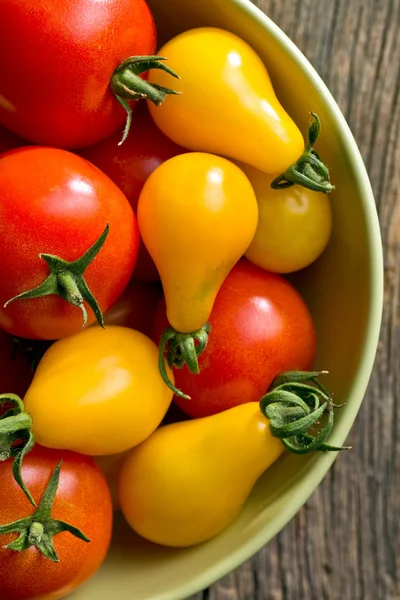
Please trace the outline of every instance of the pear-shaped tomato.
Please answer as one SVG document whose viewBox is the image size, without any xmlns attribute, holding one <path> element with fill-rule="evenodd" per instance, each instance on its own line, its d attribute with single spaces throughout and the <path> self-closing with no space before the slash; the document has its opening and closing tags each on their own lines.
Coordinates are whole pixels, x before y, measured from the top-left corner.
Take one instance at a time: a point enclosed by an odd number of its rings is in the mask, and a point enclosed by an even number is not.
<svg viewBox="0 0 400 600">
<path fill-rule="evenodd" d="M 20 465 L 25 455 L 32 447 L 35 441 L 46 448 L 67 449 L 92 456 L 116 454 L 127 450 L 140 443 L 153 432 L 162 420 L 171 402 L 172 394 L 159 375 L 158 354 L 157 346 L 147 337 L 139 332 L 125 327 L 109 326 L 104 330 L 97 326 L 55 342 L 45 353 L 38 366 L 33 381 L 26 394 L 23 402 L 13 394 L 0 395 L 0 408 L 6 404 L 9 412 L 0 417 L 0 447 L 4 457 L 14 457 L 16 478 L 28 497 L 29 493 L 23 483 L 20 473 Z"/>
<path fill-rule="evenodd" d="M 224 155 L 251 164 L 268 173 L 279 173 L 295 162 L 303 150 L 304 144 L 301 132 L 277 99 L 268 73 L 260 58 L 250 46 L 234 34 L 215 28 L 199 28 L 187 31 L 168 42 L 161 48 L 160 55 L 168 57 L 168 64 L 178 72 L 181 78 L 174 86 L 182 95 L 173 97 L 156 111 L 150 106 L 151 113 L 158 126 L 175 142 L 187 148 Z M 169 77 L 161 72 L 150 73 L 150 82 L 164 86 Z"/>
<path fill-rule="evenodd" d="M 186 31 L 166 43 L 159 53 L 169 59 L 168 64 L 179 73 L 180 79 L 173 87 L 182 94 L 173 96 L 161 107 L 156 109 L 150 105 L 151 114 L 159 128 L 174 141 L 188 149 L 218 154 L 247 163 L 267 173 L 279 175 L 275 184 L 285 185 L 297 183 L 318 191 L 329 192 L 334 188 L 329 181 L 329 172 L 312 147 L 319 135 L 320 127 L 318 116 L 313 114 L 314 121 L 306 148 L 302 136 L 297 126 L 282 106 L 274 91 L 267 69 L 260 58 L 250 46 L 234 34 L 217 28 L 204 27 Z M 168 74 L 161 71 L 150 72 L 149 81 L 155 85 L 168 86 Z"/>
<path fill-rule="evenodd" d="M 291 372 L 282 374 L 274 383 L 271 390 L 259 402 L 251 402 L 212 416 L 168 425 L 159 429 L 141 445 L 133 449 L 124 460 L 119 479 L 119 496 L 122 510 L 129 524 L 142 536 L 156 543 L 177 547 L 189 546 L 207 540 L 227 527 L 237 516 L 257 479 L 281 454 L 285 447 L 296 454 L 303 454 L 318 450 L 326 451 L 342 449 L 328 445 L 326 441 L 333 427 L 333 407 L 329 394 L 314 383 L 320 373 Z M 327 424 L 317 426 L 324 412 L 329 412 Z"/>
<path fill-rule="evenodd" d="M 185 153 L 166 161 L 151 174 L 140 195 L 138 207 L 138 219 L 143 240 L 158 269 L 165 293 L 168 320 L 174 330 L 167 331 L 161 344 L 161 355 L 167 340 L 169 344 L 169 365 L 185 362 L 194 373 L 197 369 L 197 356 L 206 343 L 207 332 L 205 328 L 217 293 L 227 275 L 249 246 L 256 230 L 258 215 L 256 198 L 249 180 L 238 167 L 226 159 L 206 153 Z M 200 344 L 195 348 L 194 339 Z M 162 368 L 165 361 L 159 360 Z"/>
</svg>

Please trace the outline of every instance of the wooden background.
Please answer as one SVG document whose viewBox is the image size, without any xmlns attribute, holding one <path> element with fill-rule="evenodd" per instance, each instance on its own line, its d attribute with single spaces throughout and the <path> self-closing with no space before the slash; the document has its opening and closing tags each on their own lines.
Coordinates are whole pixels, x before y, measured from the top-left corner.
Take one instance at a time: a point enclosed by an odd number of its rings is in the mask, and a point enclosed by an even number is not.
<svg viewBox="0 0 400 600">
<path fill-rule="evenodd" d="M 242 567 L 190 600 L 400 600 L 400 398 L 400 312 L 399 308 L 400 262 L 400 0 L 254 0 L 292 39 L 315 67 L 330 89 L 348 121 L 360 148 L 372 181 L 379 213 L 384 245 L 386 281 L 384 316 L 379 350 L 368 392 L 349 439 L 354 449 L 339 457 L 321 485 L 300 513 L 278 536 Z"/>
</svg>

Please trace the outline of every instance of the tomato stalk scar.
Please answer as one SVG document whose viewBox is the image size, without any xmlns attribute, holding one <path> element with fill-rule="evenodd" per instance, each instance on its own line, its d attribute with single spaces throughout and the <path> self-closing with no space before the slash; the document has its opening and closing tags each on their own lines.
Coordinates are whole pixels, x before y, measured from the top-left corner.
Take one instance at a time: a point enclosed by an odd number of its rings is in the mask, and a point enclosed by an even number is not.
<svg viewBox="0 0 400 600">
<path fill-rule="evenodd" d="M 73 305 L 81 309 L 83 318 L 83 323 L 82 328 L 86 327 L 88 316 L 84 301 L 90 306 L 100 326 L 104 328 L 104 321 L 102 311 L 96 299 L 90 290 L 84 278 L 84 273 L 103 247 L 109 232 L 109 225 L 107 224 L 102 234 L 84 254 L 74 261 L 68 262 L 56 256 L 48 254 L 40 254 L 38 257 L 42 259 L 49 265 L 50 273 L 44 282 L 35 288 L 21 293 L 7 301 L 4 305 L 4 309 L 11 303 L 17 300 L 24 300 L 42 297 L 49 295 L 57 295 Z"/>
<path fill-rule="evenodd" d="M 19 537 L 3 548 L 21 552 L 33 546 L 34 546 L 47 558 L 57 563 L 60 561 L 54 546 L 53 537 L 62 532 L 69 532 L 75 537 L 86 542 L 90 542 L 89 538 L 79 529 L 65 522 L 55 519 L 51 516 L 54 502 L 58 487 L 62 461 L 60 461 L 53 473 L 43 495 L 40 503 L 33 515 L 21 519 L 9 524 L 4 525 L 0 525 L 0 534 L 19 533 Z"/>
<path fill-rule="evenodd" d="M 179 75 L 161 61 L 168 60 L 161 56 L 132 56 L 123 61 L 117 68 L 112 77 L 110 85 L 115 97 L 125 110 L 127 115 L 125 127 L 121 141 L 119 143 L 120 146 L 126 139 L 130 129 L 132 118 L 132 110 L 128 101 L 135 100 L 147 99 L 153 102 L 156 106 L 160 106 L 165 100 L 168 95 L 179 95 L 180 92 L 151 83 L 141 78 L 139 74 L 155 69 L 163 70 L 173 77 L 179 79 Z"/>
<path fill-rule="evenodd" d="M 320 134 L 321 128 L 320 119 L 316 113 L 310 112 L 313 119 L 310 125 L 308 132 L 308 140 L 304 151 L 295 164 L 291 165 L 285 172 L 274 179 L 271 184 L 272 189 L 282 189 L 290 187 L 297 184 L 312 190 L 324 193 L 329 193 L 334 190 L 334 186 L 330 182 L 330 175 L 328 169 L 317 152 L 313 147 Z"/>
<path fill-rule="evenodd" d="M 159 367 L 160 373 L 164 381 L 171 390 L 177 395 L 185 399 L 190 400 L 190 396 L 186 395 L 173 384 L 168 376 L 165 365 L 165 352 L 167 355 L 167 362 L 170 367 L 182 368 L 185 363 L 193 374 L 199 374 L 198 358 L 206 348 L 208 342 L 208 338 L 211 328 L 208 322 L 202 328 L 191 333 L 181 333 L 170 327 L 164 330 L 161 336 L 159 347 Z"/>
<path fill-rule="evenodd" d="M 31 494 L 27 488 L 22 478 L 21 470 L 22 462 L 27 453 L 33 448 L 35 441 L 31 430 L 32 426 L 32 419 L 25 411 L 24 405 L 21 399 L 16 394 L 2 394 L 0 397 L 0 405 L 12 405 L 5 413 L 0 416 L 0 462 L 13 458 L 13 464 L 12 469 L 14 478 L 30 502 L 35 506 L 37 506 Z"/>
<path fill-rule="evenodd" d="M 351 448 L 347 447 L 330 446 L 326 441 L 332 430 L 334 421 L 334 409 L 343 406 L 333 404 L 332 397 L 318 380 L 319 376 L 328 373 L 324 371 L 317 371 L 309 372 L 292 371 L 283 373 L 275 379 L 266 395 L 260 401 L 260 408 L 262 413 L 269 421 L 271 434 L 281 440 L 286 449 L 296 454 L 305 454 L 315 451 L 339 451 Z M 328 416 L 326 423 L 319 432 L 312 433 L 313 428 L 318 425 L 325 412 Z"/>
</svg>

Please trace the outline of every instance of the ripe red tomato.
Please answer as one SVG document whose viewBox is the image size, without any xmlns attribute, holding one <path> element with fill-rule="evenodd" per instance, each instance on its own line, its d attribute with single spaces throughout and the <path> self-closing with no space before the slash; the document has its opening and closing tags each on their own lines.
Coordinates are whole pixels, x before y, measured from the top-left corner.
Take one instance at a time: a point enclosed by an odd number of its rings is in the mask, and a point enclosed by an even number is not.
<svg viewBox="0 0 400 600">
<path fill-rule="evenodd" d="M 7 127 L 25 138 L 37 143 L 66 148 L 75 148 L 94 143 L 108 136 L 122 124 L 126 115 L 110 88 L 110 80 L 117 66 L 130 56 L 153 55 L 156 47 L 156 35 L 154 21 L 145 0 L 3 0 L 0 4 L 0 75 L 1 86 L 0 107 L 0 121 Z"/>
<path fill-rule="evenodd" d="M 0 154 L 14 148 L 21 147 L 27 143 L 18 136 L 1 125 L 0 126 Z M 1 104 L 1 98 L 0 101 Z"/>
<path fill-rule="evenodd" d="M 98 167 L 114 181 L 127 197 L 136 214 L 139 196 L 145 182 L 149 176 L 161 163 L 177 155 L 187 151 L 173 142 L 158 129 L 150 115 L 146 103 L 141 103 L 135 110 L 133 117 L 129 136 L 122 145 L 118 145 L 121 138 L 121 132 L 119 131 L 95 145 L 82 149 L 79 153 Z M 134 279 L 155 281 L 159 280 L 158 272 L 144 245 L 140 244 L 138 261 L 134 274 Z"/>
<path fill-rule="evenodd" d="M 129 281 L 136 261 L 139 242 L 137 222 L 131 207 L 123 194 L 108 177 L 84 159 L 64 150 L 39 147 L 26 147 L 3 154 L 0 159 L 0 326 L 7 331 L 22 338 L 41 339 L 54 339 L 77 333 L 82 327 L 82 313 L 78 308 L 56 295 L 46 295 L 40 298 L 15 300 L 4 309 L 4 302 L 43 283 L 49 275 L 49 265 L 37 255 L 44 253 L 57 256 L 66 261 L 74 261 L 84 254 L 105 230 L 105 225 L 109 223 L 109 234 L 102 248 L 84 272 L 85 281 L 103 312 L 107 310 L 117 299 Z M 96 319 L 91 309 L 88 315 L 88 325 Z M 71 301 L 79 297 L 71 292 Z M 65 272 L 60 275 L 65 280 Z"/>
<path fill-rule="evenodd" d="M 11 336 L 4 331 L 0 329 L 0 394 L 9 393 L 14 393 L 23 398 L 33 378 L 33 371 L 30 366 L 27 358 L 23 353 L 18 351 Z M 0 414 L 2 412 L 0 407 Z"/>
<path fill-rule="evenodd" d="M 141 332 L 150 337 L 152 337 L 155 313 L 159 302 L 162 296 L 162 290 L 161 286 L 153 282 L 141 282 L 131 281 L 117 301 L 104 315 L 104 320 L 106 325 L 117 325 L 131 328 Z"/>
<path fill-rule="evenodd" d="M 52 540 L 59 559 L 59 564 L 48 559 L 34 546 L 20 552 L 3 548 L 19 536 L 14 533 L 0 535 L 0 597 L 5 600 L 57 600 L 66 596 L 88 579 L 101 565 L 106 555 L 110 543 L 112 524 L 112 506 L 110 492 L 103 474 L 92 458 L 67 451 L 54 451 L 37 446 L 25 457 L 22 469 L 22 476 L 38 505 L 58 463 L 62 459 L 59 483 L 51 516 L 78 528 L 90 539 L 89 544 L 67 532 L 56 534 Z M 0 462 L 0 526 L 34 514 L 35 510 L 14 480 L 12 473 L 12 461 Z"/>
<path fill-rule="evenodd" d="M 217 413 L 243 403 L 260 400 L 278 374 L 288 370 L 310 370 L 314 359 L 316 344 L 315 330 L 311 316 L 302 298 L 292 285 L 279 275 L 265 271 L 242 259 L 231 271 L 219 291 L 209 320 L 211 327 L 208 345 L 199 358 L 200 374 L 191 374 L 186 366 L 174 370 L 175 385 L 190 396 L 191 400 L 174 397 L 175 402 L 191 417 L 201 417 Z M 163 302 L 159 307 L 156 319 L 157 338 L 166 325 L 165 306 Z"/>
</svg>

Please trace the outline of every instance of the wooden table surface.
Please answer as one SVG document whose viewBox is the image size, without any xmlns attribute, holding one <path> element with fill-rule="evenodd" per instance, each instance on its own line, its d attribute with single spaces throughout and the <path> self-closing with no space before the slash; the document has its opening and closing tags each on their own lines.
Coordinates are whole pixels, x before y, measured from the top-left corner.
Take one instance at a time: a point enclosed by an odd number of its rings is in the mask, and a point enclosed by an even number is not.
<svg viewBox="0 0 400 600">
<path fill-rule="evenodd" d="M 333 94 L 348 121 L 365 161 L 372 183 L 379 213 L 384 245 L 386 285 L 384 313 L 380 345 L 368 392 L 349 438 L 354 450 L 338 457 L 333 467 L 307 504 L 279 535 L 243 566 L 191 600 L 400 600 L 400 379 L 400 32 L 400 0 L 254 0 L 291 38 L 315 67 Z"/>
</svg>

